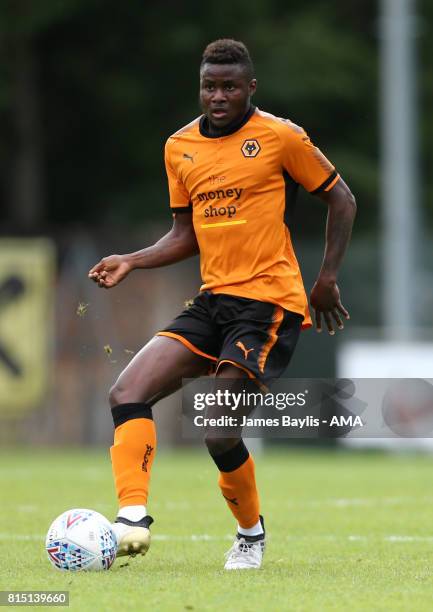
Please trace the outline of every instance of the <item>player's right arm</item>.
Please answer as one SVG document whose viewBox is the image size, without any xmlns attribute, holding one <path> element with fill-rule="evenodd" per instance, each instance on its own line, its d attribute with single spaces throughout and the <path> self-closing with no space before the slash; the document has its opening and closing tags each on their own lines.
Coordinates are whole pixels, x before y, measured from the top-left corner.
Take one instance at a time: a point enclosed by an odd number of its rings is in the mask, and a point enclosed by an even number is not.
<svg viewBox="0 0 433 612">
<path fill-rule="evenodd" d="M 122 255 L 112 255 L 104 258 L 89 271 L 88 277 L 103 288 L 110 288 L 115 286 L 127 276 L 132 270 L 141 268 L 146 269 L 155 268 L 169 265 L 188 258 L 199 253 L 199 249 L 194 231 L 191 212 L 173 213 L 174 220 L 172 228 L 169 232 L 153 245 L 136 252 Z"/>
</svg>

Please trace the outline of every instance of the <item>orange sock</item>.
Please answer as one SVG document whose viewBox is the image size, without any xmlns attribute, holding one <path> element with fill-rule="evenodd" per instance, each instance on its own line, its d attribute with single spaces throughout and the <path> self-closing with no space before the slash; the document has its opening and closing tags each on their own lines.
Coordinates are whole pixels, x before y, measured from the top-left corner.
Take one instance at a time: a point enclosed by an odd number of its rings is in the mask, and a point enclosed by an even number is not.
<svg viewBox="0 0 433 612">
<path fill-rule="evenodd" d="M 223 454 L 215 456 L 213 458 L 220 471 L 218 483 L 229 508 L 241 527 L 247 529 L 253 527 L 259 520 L 259 498 L 255 478 L 255 471 L 254 462 L 252 457 L 241 440 L 237 446 Z"/>
<path fill-rule="evenodd" d="M 135 505 L 142 505 L 146 506 L 147 502 L 151 469 L 156 449 L 156 432 L 151 410 L 146 404 L 137 404 L 124 404 L 117 406 L 112 409 L 115 426 L 114 443 L 110 450 L 115 484 L 120 507 Z"/>
</svg>

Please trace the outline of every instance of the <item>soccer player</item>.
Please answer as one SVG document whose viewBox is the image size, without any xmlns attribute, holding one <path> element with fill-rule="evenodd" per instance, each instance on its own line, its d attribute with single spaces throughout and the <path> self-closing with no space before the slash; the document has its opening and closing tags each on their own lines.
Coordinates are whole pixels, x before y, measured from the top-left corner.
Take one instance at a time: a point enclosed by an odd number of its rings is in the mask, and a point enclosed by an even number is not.
<svg viewBox="0 0 433 612">
<path fill-rule="evenodd" d="M 209 364 L 214 364 L 216 381 L 255 379 L 261 386 L 282 375 L 289 363 L 301 329 L 311 326 L 307 300 L 285 216 L 296 195 L 299 184 L 328 204 L 325 251 L 322 265 L 309 298 L 319 333 L 324 323 L 330 335 L 350 317 L 340 300 L 336 278 L 351 234 L 356 205 L 351 192 L 328 159 L 312 143 L 304 130 L 287 119 L 278 118 L 253 106 L 251 100 L 257 85 L 252 62 L 245 44 L 228 38 L 209 43 L 204 52 L 200 68 L 200 101 L 203 114 L 171 136 L 165 146 L 165 160 L 173 219 L 172 229 L 155 244 L 134 253 L 104 257 L 88 274 L 102 288 L 113 288 L 134 269 L 148 269 L 172 264 L 199 253 L 203 284 L 196 299 L 134 357 L 109 392 L 115 430 L 111 456 L 120 509 L 114 526 L 120 555 L 148 551 L 150 518 L 146 509 L 150 476 L 156 448 L 156 435 L 151 409 L 157 401 L 180 388 L 183 378 L 194 378 L 209 372 Z M 237 534 L 224 567 L 229 570 L 261 567 L 265 538 L 264 522 L 260 514 L 253 459 L 240 436 L 228 438 L 206 435 L 206 446 L 219 471 L 218 485 L 237 523 Z"/>
</svg>

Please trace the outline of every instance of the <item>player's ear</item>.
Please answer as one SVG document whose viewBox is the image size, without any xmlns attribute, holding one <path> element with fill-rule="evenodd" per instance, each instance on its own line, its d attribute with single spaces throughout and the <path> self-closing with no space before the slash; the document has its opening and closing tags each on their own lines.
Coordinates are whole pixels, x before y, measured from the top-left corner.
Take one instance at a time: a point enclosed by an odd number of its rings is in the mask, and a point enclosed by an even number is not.
<svg viewBox="0 0 433 612">
<path fill-rule="evenodd" d="M 252 79 L 249 84 L 248 89 L 249 87 L 249 94 L 250 96 L 254 95 L 255 92 L 257 88 L 257 81 L 256 79 Z"/>
</svg>

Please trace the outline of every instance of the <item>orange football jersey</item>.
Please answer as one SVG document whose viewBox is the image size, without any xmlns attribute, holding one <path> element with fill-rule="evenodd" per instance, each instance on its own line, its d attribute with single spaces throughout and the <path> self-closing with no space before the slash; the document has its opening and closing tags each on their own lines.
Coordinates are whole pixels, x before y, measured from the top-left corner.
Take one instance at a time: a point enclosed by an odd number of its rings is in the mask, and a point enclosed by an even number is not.
<svg viewBox="0 0 433 612">
<path fill-rule="evenodd" d="M 205 116 L 198 118 L 171 136 L 167 141 L 165 149 L 165 160 L 169 186 L 171 208 L 173 213 L 192 210 L 194 227 L 200 251 L 200 264 L 203 283 L 200 289 L 274 303 L 304 316 L 303 327 L 311 326 L 306 294 L 287 224 L 287 212 L 294 199 L 299 184 L 312 193 L 331 189 L 339 178 L 334 167 L 311 141 L 303 129 L 288 120 L 279 118 L 253 107 L 233 132 L 219 137 L 210 136 L 205 127 Z"/>
</svg>

